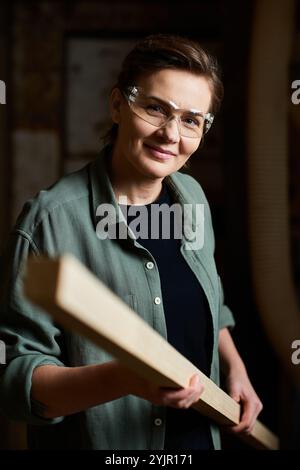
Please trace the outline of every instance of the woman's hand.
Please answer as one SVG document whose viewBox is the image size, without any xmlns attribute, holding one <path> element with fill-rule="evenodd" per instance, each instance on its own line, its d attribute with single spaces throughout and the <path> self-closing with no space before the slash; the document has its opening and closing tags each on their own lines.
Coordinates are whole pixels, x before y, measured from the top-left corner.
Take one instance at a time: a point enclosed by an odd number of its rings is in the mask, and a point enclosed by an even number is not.
<svg viewBox="0 0 300 470">
<path fill-rule="evenodd" d="M 130 393 L 146 400 L 147 400 L 156 405 L 162 405 L 182 409 L 186 409 L 199 400 L 200 396 L 204 389 L 198 374 L 193 375 L 190 380 L 189 386 L 185 388 L 178 388 L 158 387 L 149 381 L 140 377 L 128 370 L 127 377 L 129 381 Z"/>
<path fill-rule="evenodd" d="M 230 427 L 230 430 L 235 433 L 241 433 L 250 434 L 254 426 L 256 420 L 263 407 L 263 406 L 252 385 L 245 370 L 237 370 L 229 374 L 226 379 L 226 387 L 229 394 L 234 400 L 240 403 L 241 407 L 241 413 L 240 424 Z"/>
<path fill-rule="evenodd" d="M 239 433 L 243 432 L 249 434 L 252 430 L 257 417 L 263 407 L 263 406 L 250 381 L 244 364 L 235 346 L 228 329 L 224 328 L 220 330 L 219 337 L 219 348 L 221 368 L 225 376 L 227 391 L 231 397 L 241 405 L 241 415 L 239 425 L 229 427 L 235 433 Z"/>
</svg>

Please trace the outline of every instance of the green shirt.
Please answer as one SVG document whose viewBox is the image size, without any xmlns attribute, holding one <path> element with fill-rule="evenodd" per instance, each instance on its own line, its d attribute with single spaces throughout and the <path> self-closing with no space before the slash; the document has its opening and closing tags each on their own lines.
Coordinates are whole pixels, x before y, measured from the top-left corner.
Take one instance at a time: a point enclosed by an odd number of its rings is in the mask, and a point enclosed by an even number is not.
<svg viewBox="0 0 300 470">
<path fill-rule="evenodd" d="M 165 407 L 153 405 L 147 401 L 131 395 L 100 405 L 70 416 L 53 419 L 45 419 L 39 416 L 37 404 L 30 398 L 32 373 L 35 367 L 47 364 L 74 366 L 103 363 L 113 359 L 110 355 L 80 336 L 64 330 L 54 322 L 51 317 L 25 299 L 22 292 L 23 263 L 29 255 L 47 254 L 52 257 L 68 252 L 73 254 L 159 333 L 167 339 L 163 302 L 155 302 L 156 297 L 162 297 L 159 273 L 153 256 L 131 236 L 121 240 L 99 238 L 96 233 L 98 219 L 96 215 L 97 207 L 104 203 L 112 203 L 118 214 L 118 206 L 107 171 L 106 159 L 111 157 L 111 147 L 105 147 L 97 159 L 82 169 L 64 177 L 48 189 L 40 191 L 36 197 L 25 204 L 14 228 L 4 255 L 0 296 L 0 339 L 5 342 L 7 363 L 2 369 L 0 377 L 0 410 L 13 419 L 24 420 L 28 423 L 29 437 L 29 446 L 33 448 L 98 449 L 164 449 Z M 192 249 L 189 235 L 185 235 L 181 242 L 181 253 L 201 284 L 209 304 L 213 327 L 213 350 L 210 378 L 219 385 L 218 333 L 221 328 L 234 326 L 234 321 L 231 312 L 224 304 L 222 285 L 216 269 L 214 258 L 214 237 L 209 206 L 199 183 L 189 175 L 177 172 L 165 178 L 174 199 L 181 204 L 204 204 L 204 244 L 202 248 Z M 220 448 L 219 430 L 212 422 L 211 429 L 215 450 Z M 196 230 L 195 212 L 189 219 L 190 230 Z M 125 219 L 121 215 L 117 222 L 127 230 Z M 154 267 L 149 269 L 149 261 L 153 261 Z"/>
</svg>

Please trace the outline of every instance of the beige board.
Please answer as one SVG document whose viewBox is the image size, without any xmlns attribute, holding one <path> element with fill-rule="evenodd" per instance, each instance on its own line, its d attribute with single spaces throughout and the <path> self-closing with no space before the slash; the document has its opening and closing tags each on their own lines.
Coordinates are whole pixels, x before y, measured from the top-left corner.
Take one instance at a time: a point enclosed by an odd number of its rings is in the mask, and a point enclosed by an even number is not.
<svg viewBox="0 0 300 470">
<path fill-rule="evenodd" d="M 67 328 L 86 337 L 142 376 L 162 387 L 183 387 L 187 386 L 192 375 L 196 372 L 200 375 L 204 387 L 204 391 L 194 408 L 221 425 L 233 425 L 239 423 L 240 405 L 235 401 L 184 357 L 159 334 L 154 330 L 84 266 L 72 256 L 68 254 L 56 259 L 40 257 L 28 259 L 24 284 L 24 291 L 29 300 L 36 304 L 53 316 L 58 323 Z M 257 421 L 251 434 L 242 438 L 255 447 L 269 449 L 278 449 L 279 445 L 278 438 L 261 423 Z"/>
</svg>

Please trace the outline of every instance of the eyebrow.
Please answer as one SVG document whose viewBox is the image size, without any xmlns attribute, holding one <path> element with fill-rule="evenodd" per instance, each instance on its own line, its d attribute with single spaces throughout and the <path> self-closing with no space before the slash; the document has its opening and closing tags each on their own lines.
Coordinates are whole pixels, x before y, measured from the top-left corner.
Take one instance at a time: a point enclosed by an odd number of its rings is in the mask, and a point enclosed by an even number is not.
<svg viewBox="0 0 300 470">
<path fill-rule="evenodd" d="M 204 115 L 205 114 L 201 111 L 193 108 L 188 110 L 186 109 L 179 108 L 174 106 L 176 104 L 174 103 L 173 107 L 175 107 L 176 110 L 187 112 L 195 116 L 199 116 L 203 117 Z M 170 103 L 171 103 L 172 106 L 172 103 L 162 99 L 162 98 L 152 95 L 148 96 L 147 97 L 147 98 L 154 99 L 162 103 L 162 104 L 170 106 Z"/>
</svg>

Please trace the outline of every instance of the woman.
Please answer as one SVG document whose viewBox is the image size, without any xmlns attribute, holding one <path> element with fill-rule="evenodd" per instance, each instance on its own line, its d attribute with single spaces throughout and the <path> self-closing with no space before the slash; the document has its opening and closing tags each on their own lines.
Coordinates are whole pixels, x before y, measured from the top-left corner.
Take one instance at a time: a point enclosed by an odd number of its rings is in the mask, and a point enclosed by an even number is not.
<svg viewBox="0 0 300 470">
<path fill-rule="evenodd" d="M 191 377 L 189 387 L 182 389 L 160 389 L 128 370 L 104 352 L 84 339 L 60 328 L 46 315 L 26 301 L 21 292 L 21 266 L 29 254 L 54 256 L 70 251 L 183 354 L 218 384 L 219 378 L 219 355 L 226 380 L 228 393 L 243 406 L 241 422 L 233 428 L 234 432 L 250 432 L 262 405 L 251 385 L 244 365 L 234 345 L 229 332 L 234 323 L 231 313 L 223 302 L 222 286 L 214 262 L 214 240 L 208 203 L 199 184 L 191 177 L 179 172 L 199 146 L 212 121 L 222 99 L 222 87 L 215 62 L 198 44 L 187 39 L 173 36 L 155 35 L 141 40 L 124 61 L 118 80 L 111 93 L 110 103 L 113 125 L 108 135 L 109 143 L 94 162 L 77 172 L 65 177 L 25 205 L 12 234 L 9 249 L 6 253 L 5 276 L 1 297 L 1 339 L 6 342 L 8 363 L 1 375 L 0 388 L 1 408 L 13 418 L 26 420 L 29 425 L 29 448 L 144 449 L 220 449 L 218 428 L 190 407 L 198 400 L 203 388 L 198 376 Z M 179 205 L 204 205 L 204 243 L 193 244 L 185 232 L 181 237 L 174 236 L 176 218 L 170 219 L 170 237 L 164 237 L 159 227 L 159 237 L 140 236 L 133 209 L 146 210 L 148 226 L 153 228 L 152 207 Z M 121 215 L 103 230 L 103 209 L 109 203 Z M 189 227 L 190 231 L 196 226 L 193 216 Z"/>
</svg>

